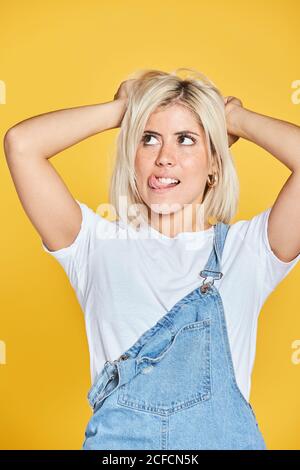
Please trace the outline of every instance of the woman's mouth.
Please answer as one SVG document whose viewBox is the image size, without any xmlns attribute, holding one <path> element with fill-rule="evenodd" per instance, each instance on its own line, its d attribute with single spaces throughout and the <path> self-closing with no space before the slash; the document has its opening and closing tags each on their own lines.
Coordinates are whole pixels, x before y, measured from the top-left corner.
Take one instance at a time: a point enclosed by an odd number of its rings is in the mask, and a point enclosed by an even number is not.
<svg viewBox="0 0 300 470">
<path fill-rule="evenodd" d="M 148 180 L 148 186 L 152 191 L 157 192 L 164 192 L 174 188 L 180 184 L 180 180 L 176 178 L 164 178 L 156 177 L 155 175 L 151 175 L 149 179 Z"/>
</svg>

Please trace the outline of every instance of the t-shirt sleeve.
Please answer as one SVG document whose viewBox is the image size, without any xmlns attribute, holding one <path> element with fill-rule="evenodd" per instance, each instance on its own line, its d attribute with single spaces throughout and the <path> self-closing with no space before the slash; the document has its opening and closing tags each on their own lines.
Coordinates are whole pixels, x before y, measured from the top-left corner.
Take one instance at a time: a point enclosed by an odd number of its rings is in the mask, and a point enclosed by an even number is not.
<svg viewBox="0 0 300 470">
<path fill-rule="evenodd" d="M 88 268 L 92 252 L 94 248 L 96 223 L 104 219 L 103 219 L 89 207 L 76 199 L 76 201 L 80 206 L 82 214 L 82 219 L 81 226 L 76 238 L 69 246 L 53 251 L 49 250 L 41 239 L 42 248 L 56 259 L 63 268 L 66 273 L 73 288 L 74 288 L 79 299 L 82 303 L 86 291 L 88 274 Z"/>
<path fill-rule="evenodd" d="M 286 262 L 278 258 L 276 254 L 272 250 L 269 241 L 267 232 L 270 210 L 271 212 L 272 207 L 269 208 L 245 222 L 245 228 L 244 240 L 254 255 L 258 255 L 260 261 L 259 265 L 263 272 L 261 277 L 264 281 L 264 287 L 266 296 L 282 281 L 295 266 L 300 259 L 300 252 L 293 260 Z"/>
</svg>

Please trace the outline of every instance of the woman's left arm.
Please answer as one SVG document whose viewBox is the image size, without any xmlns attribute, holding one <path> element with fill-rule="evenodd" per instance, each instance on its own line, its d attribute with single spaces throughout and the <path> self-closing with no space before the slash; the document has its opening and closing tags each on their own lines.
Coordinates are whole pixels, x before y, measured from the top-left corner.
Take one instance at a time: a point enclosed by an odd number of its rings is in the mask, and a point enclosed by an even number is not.
<svg viewBox="0 0 300 470">
<path fill-rule="evenodd" d="M 291 123 L 278 119 L 257 113 L 245 108 L 238 103 L 239 100 L 233 97 L 233 101 L 237 100 L 237 104 L 229 101 L 225 106 L 227 112 L 226 116 L 227 130 L 229 134 L 246 139 L 258 145 L 263 148 L 291 170 L 291 174 L 280 191 L 272 207 L 269 215 L 268 232 L 269 243 L 276 256 L 284 262 L 288 262 L 294 259 L 300 253 L 300 127 Z"/>
</svg>

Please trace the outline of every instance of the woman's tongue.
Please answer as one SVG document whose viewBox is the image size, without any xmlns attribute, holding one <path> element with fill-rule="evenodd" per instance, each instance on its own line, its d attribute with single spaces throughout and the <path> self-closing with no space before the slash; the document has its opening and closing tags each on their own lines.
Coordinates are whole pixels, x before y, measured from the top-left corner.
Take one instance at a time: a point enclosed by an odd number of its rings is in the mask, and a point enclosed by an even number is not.
<svg viewBox="0 0 300 470">
<path fill-rule="evenodd" d="M 175 186 L 177 183 L 166 184 L 161 182 L 153 175 L 151 175 L 151 177 L 149 179 L 149 184 L 152 188 L 157 189 L 169 187 Z"/>
</svg>

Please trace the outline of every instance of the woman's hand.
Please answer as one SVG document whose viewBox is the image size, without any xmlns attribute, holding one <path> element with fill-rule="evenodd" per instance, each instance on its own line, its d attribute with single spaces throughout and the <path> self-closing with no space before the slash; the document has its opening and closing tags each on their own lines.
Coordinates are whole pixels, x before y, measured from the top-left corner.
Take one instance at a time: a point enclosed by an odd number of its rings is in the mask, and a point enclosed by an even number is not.
<svg viewBox="0 0 300 470">
<path fill-rule="evenodd" d="M 121 83 L 117 91 L 114 96 L 114 100 L 120 99 L 124 99 L 127 100 L 131 89 L 132 85 L 137 79 L 129 79 L 122 82 Z"/>
<path fill-rule="evenodd" d="M 113 99 L 112 103 L 114 102 L 119 105 L 120 105 L 120 118 L 116 127 L 121 127 L 122 122 L 127 108 L 128 98 L 133 82 L 137 79 L 129 79 L 122 82 L 121 83 L 117 91 L 114 96 L 114 101 Z"/>
<path fill-rule="evenodd" d="M 238 112 L 243 106 L 241 100 L 233 96 L 228 96 L 224 98 L 225 112 L 226 121 L 229 147 L 239 139 L 239 137 L 236 133 L 236 117 Z"/>
</svg>

